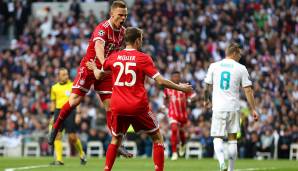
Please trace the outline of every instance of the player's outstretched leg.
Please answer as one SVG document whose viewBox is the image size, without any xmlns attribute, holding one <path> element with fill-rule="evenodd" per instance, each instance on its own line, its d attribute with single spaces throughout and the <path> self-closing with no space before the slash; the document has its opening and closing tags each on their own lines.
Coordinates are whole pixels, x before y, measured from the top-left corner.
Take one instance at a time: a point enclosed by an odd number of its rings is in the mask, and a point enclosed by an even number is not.
<svg viewBox="0 0 298 171">
<path fill-rule="evenodd" d="M 155 169 L 155 171 L 163 171 L 164 169 L 164 147 L 162 135 L 160 134 L 159 129 L 158 131 L 150 135 L 152 139 L 153 143 L 153 157 Z"/>
<path fill-rule="evenodd" d="M 122 141 L 122 136 L 114 136 L 113 134 L 111 142 L 108 147 L 106 154 L 106 158 L 104 171 L 111 171 L 114 163 L 117 156 L 117 152 L 118 148 Z"/>
<path fill-rule="evenodd" d="M 61 109 L 58 117 L 53 126 L 49 135 L 48 142 L 49 145 L 53 145 L 55 139 L 57 135 L 58 131 L 60 128 L 63 122 L 75 108 L 75 107 L 79 105 L 82 99 L 82 96 L 76 95 L 78 94 L 71 93 L 70 98 L 69 96 L 69 101 L 65 103 L 63 107 Z"/>
<path fill-rule="evenodd" d="M 234 164 L 237 157 L 237 143 L 236 134 L 229 134 L 228 139 L 229 139 L 228 142 L 228 149 L 229 165 L 229 171 L 234 171 Z"/>
<path fill-rule="evenodd" d="M 177 150 L 178 134 L 178 124 L 176 123 L 172 123 L 171 126 L 171 139 L 170 137 L 172 151 L 172 155 L 171 160 L 177 160 L 178 158 Z"/>
<path fill-rule="evenodd" d="M 214 145 L 214 148 L 215 154 L 219 162 L 220 170 L 221 171 L 227 171 L 227 168 L 225 164 L 224 155 L 223 140 L 222 138 L 216 137 L 215 137 L 213 141 Z"/>
</svg>

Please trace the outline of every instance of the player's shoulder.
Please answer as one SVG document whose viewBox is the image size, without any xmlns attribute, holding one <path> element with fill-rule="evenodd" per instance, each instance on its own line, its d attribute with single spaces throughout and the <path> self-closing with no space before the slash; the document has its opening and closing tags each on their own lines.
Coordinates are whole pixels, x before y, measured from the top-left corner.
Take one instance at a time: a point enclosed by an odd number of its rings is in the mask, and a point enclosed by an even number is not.
<svg viewBox="0 0 298 171">
<path fill-rule="evenodd" d="M 105 20 L 101 22 L 97 25 L 97 27 L 104 28 L 109 28 L 110 25 L 108 20 Z"/>
<path fill-rule="evenodd" d="M 52 85 L 52 89 L 55 89 L 59 87 L 59 83 L 56 83 Z"/>
<path fill-rule="evenodd" d="M 247 70 L 246 66 L 238 62 L 235 62 L 235 65 L 242 71 L 243 71 Z"/>
</svg>

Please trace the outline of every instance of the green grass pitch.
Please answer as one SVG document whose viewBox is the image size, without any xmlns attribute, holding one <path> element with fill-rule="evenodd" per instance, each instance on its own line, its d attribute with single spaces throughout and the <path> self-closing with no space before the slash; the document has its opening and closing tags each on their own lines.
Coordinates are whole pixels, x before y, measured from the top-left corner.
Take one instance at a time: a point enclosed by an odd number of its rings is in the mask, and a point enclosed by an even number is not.
<svg viewBox="0 0 298 171">
<path fill-rule="evenodd" d="M 102 171 L 104 163 L 104 158 L 99 159 L 97 158 L 89 158 L 86 166 L 81 166 L 78 158 L 64 158 L 65 166 L 47 166 L 53 159 L 49 157 L 29 158 L 14 158 L 0 157 L 0 170 L 9 171 L 19 171 L 23 170 L 28 171 Z M 298 161 L 280 160 L 264 160 L 260 161 L 256 160 L 245 160 L 241 159 L 236 161 L 236 167 L 235 171 L 298 171 Z M 218 171 L 217 161 L 213 159 L 204 159 L 200 160 L 194 159 L 190 159 L 188 160 L 182 159 L 175 161 L 171 161 L 167 159 L 165 162 L 165 171 Z M 141 159 L 143 158 L 129 159 L 117 158 L 114 166 L 113 171 L 154 171 L 153 162 L 151 159 Z"/>
</svg>

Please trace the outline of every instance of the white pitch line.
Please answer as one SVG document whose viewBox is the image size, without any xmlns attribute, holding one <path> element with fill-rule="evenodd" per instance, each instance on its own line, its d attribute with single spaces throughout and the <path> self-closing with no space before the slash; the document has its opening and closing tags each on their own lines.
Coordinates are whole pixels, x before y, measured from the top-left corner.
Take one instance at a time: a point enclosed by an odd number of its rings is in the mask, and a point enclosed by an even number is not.
<svg viewBox="0 0 298 171">
<path fill-rule="evenodd" d="M 252 171 L 265 170 L 274 170 L 278 168 L 270 167 L 272 168 L 253 168 L 241 169 L 237 169 L 234 171 Z"/>
<path fill-rule="evenodd" d="M 48 167 L 51 165 L 37 165 L 33 166 L 29 166 L 14 168 L 8 168 L 3 171 L 8 171 L 23 170 L 33 169 L 40 168 Z"/>
</svg>

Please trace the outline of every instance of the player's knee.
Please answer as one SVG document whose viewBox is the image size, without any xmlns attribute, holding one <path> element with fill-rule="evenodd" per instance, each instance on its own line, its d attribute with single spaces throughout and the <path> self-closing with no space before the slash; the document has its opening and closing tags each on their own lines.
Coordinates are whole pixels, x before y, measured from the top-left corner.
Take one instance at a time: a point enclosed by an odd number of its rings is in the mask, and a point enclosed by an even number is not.
<svg viewBox="0 0 298 171">
<path fill-rule="evenodd" d="M 62 133 L 60 132 L 58 132 L 56 137 L 55 140 L 62 140 Z"/>
<path fill-rule="evenodd" d="M 152 139 L 153 143 L 158 143 L 162 144 L 163 142 L 163 138 L 159 130 L 158 131 L 152 134 L 150 134 L 150 135 Z"/>
<path fill-rule="evenodd" d="M 75 133 L 70 133 L 69 136 L 69 140 L 72 144 L 76 143 L 77 137 Z"/>
<path fill-rule="evenodd" d="M 122 140 L 122 136 L 112 136 L 111 144 L 113 144 L 119 146 L 121 145 Z"/>
<path fill-rule="evenodd" d="M 110 99 L 105 99 L 103 102 L 103 103 L 105 110 L 106 111 L 110 111 Z"/>
<path fill-rule="evenodd" d="M 79 105 L 81 101 L 82 98 L 83 97 L 76 94 L 72 93 L 69 98 L 69 103 L 71 107 L 73 107 Z"/>
<path fill-rule="evenodd" d="M 235 141 L 236 140 L 237 142 L 237 134 L 235 133 L 232 133 L 228 134 L 228 141 Z"/>
</svg>

